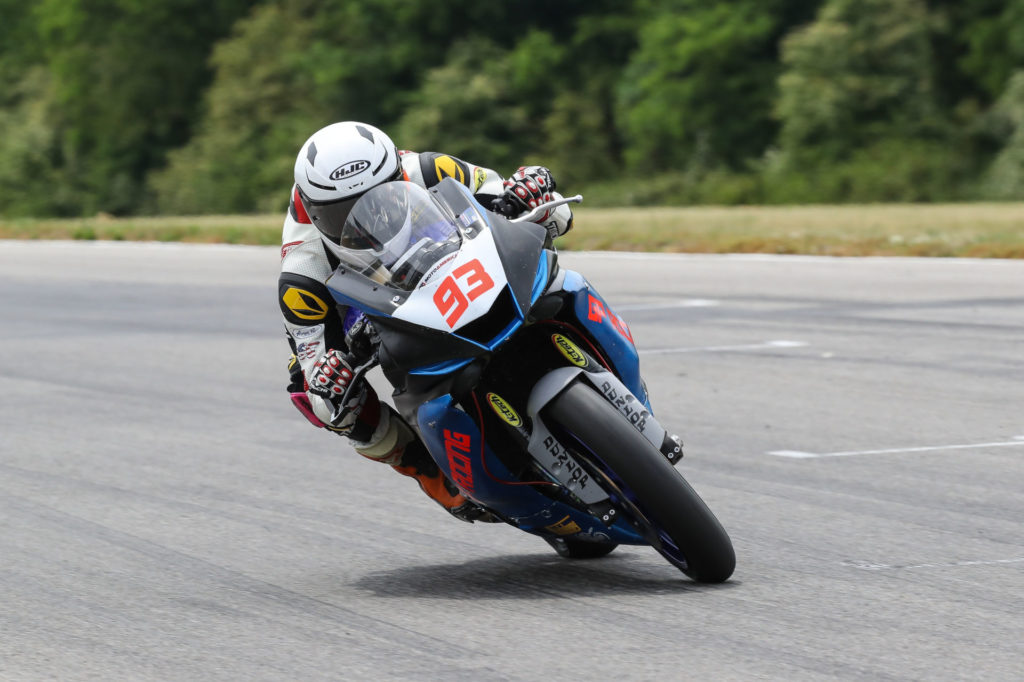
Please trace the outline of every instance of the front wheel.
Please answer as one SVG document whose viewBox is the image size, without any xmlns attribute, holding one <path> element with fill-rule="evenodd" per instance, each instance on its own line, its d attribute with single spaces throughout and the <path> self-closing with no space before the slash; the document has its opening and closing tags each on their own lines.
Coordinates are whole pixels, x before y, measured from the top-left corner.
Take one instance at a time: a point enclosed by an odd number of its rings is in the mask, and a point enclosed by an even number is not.
<svg viewBox="0 0 1024 682">
<path fill-rule="evenodd" d="M 636 520 L 650 526 L 662 539 L 655 548 L 691 578 L 699 582 L 722 583 L 731 576 L 735 567 L 735 554 L 730 539 L 718 520 L 689 484 L 653 445 L 624 419 L 619 412 L 586 383 L 576 382 L 563 391 L 546 409 L 546 416 L 565 430 L 578 446 L 580 456 L 587 459 L 617 486 L 628 504 L 634 505 L 645 518 Z"/>
</svg>

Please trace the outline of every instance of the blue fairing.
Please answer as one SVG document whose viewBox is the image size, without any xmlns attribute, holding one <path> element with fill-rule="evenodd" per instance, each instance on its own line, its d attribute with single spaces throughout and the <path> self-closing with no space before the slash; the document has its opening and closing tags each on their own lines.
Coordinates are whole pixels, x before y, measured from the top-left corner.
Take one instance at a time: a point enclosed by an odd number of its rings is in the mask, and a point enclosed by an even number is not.
<svg viewBox="0 0 1024 682">
<path fill-rule="evenodd" d="M 639 369 L 639 358 L 628 327 L 623 319 L 614 313 L 612 309 L 582 275 L 570 270 L 563 270 L 565 276 L 562 288 L 573 295 L 575 315 L 581 325 L 597 340 L 605 355 L 629 390 L 653 413 L 648 397 L 644 389 Z"/>
<path fill-rule="evenodd" d="M 430 365 L 419 367 L 410 371 L 409 374 L 420 375 L 441 376 L 449 374 L 467 365 L 471 362 L 472 358 L 448 360 Z"/>
<path fill-rule="evenodd" d="M 552 532 L 551 527 L 563 529 L 574 524 L 580 529 L 573 537 L 589 536 L 596 540 L 607 540 L 628 544 L 647 544 L 637 532 L 624 524 L 607 527 L 594 517 L 542 494 L 529 485 L 507 484 L 516 481 L 515 477 L 486 445 L 481 449 L 481 433 L 468 414 L 453 407 L 451 397 L 446 395 L 423 404 L 418 408 L 417 419 L 423 439 L 433 458 L 447 477 L 454 482 L 466 496 L 483 505 L 497 511 L 522 530 L 546 535 Z"/>
<path fill-rule="evenodd" d="M 545 289 L 549 278 L 549 271 L 548 258 L 546 254 L 542 252 L 535 277 L 531 293 L 531 304 L 535 303 Z"/>
<path fill-rule="evenodd" d="M 363 302 L 348 295 L 344 292 L 333 287 L 329 278 L 327 287 L 336 303 L 343 305 L 362 313 L 366 310 L 370 311 L 372 315 L 378 315 L 386 317 L 392 316 L 380 310 L 370 308 Z"/>
</svg>

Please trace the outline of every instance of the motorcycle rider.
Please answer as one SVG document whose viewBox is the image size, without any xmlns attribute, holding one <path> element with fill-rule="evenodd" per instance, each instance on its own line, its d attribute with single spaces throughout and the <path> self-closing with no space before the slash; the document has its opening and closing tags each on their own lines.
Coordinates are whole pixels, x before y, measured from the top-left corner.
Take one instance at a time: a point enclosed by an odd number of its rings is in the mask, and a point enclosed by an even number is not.
<svg viewBox="0 0 1024 682">
<path fill-rule="evenodd" d="M 291 350 L 289 391 L 293 403 L 313 424 L 347 437 L 356 451 L 367 458 L 390 465 L 401 474 L 415 478 L 424 492 L 455 516 L 466 521 L 494 519 L 462 495 L 437 466 L 418 437 L 391 406 L 381 401 L 365 378 L 352 385 L 353 369 L 372 356 L 376 342 L 372 322 L 356 307 L 336 306 L 325 284 L 339 262 L 341 230 L 355 202 L 369 190 L 386 182 L 405 180 L 428 189 L 449 177 L 467 186 L 480 203 L 508 217 L 518 216 L 545 202 L 560 198 L 549 170 L 540 166 L 521 167 L 507 180 L 494 171 L 442 153 L 399 151 L 389 136 L 372 125 L 347 120 L 320 129 L 303 144 L 296 158 L 289 210 L 284 222 L 279 283 L 279 301 Z M 565 204 L 545 213 L 537 222 L 546 228 L 551 239 L 564 234 L 572 227 L 572 212 Z"/>
</svg>

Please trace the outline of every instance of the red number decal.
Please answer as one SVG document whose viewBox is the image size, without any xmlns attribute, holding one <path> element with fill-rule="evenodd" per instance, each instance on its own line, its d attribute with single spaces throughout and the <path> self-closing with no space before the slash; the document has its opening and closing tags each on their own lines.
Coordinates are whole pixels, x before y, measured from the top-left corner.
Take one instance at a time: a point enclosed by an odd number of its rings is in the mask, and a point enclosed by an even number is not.
<svg viewBox="0 0 1024 682">
<path fill-rule="evenodd" d="M 613 326 L 618 330 L 620 334 L 634 344 L 634 341 L 628 326 L 622 318 L 613 314 L 612 321 Z"/>
<path fill-rule="evenodd" d="M 457 322 L 466 311 L 470 302 L 495 286 L 493 280 L 486 272 L 478 259 L 474 259 L 456 269 L 443 281 L 434 294 L 433 299 L 438 310 L 445 318 L 450 327 L 454 327 Z M 464 293 L 454 278 L 464 278 L 469 289 Z"/>
<path fill-rule="evenodd" d="M 494 282 L 484 269 L 478 259 L 474 259 L 458 268 L 453 271 L 453 276 L 459 278 L 467 274 L 466 282 L 471 288 L 466 292 L 470 301 L 474 300 L 494 286 Z"/>
<path fill-rule="evenodd" d="M 441 284 L 434 294 L 433 299 L 441 315 L 446 317 L 446 321 L 451 328 L 468 308 L 469 302 L 458 286 L 453 278 L 449 275 Z"/>
<path fill-rule="evenodd" d="M 617 332 L 632 343 L 634 342 L 630 331 L 624 320 L 609 309 L 598 299 L 589 294 L 588 307 L 588 317 L 591 321 L 602 323 L 608 319 Z"/>
</svg>

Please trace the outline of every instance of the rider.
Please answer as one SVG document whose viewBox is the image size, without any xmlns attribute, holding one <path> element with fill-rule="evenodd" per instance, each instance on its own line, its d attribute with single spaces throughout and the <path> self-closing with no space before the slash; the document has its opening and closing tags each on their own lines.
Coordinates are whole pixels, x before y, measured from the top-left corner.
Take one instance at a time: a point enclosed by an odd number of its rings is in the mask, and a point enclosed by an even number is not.
<svg viewBox="0 0 1024 682">
<path fill-rule="evenodd" d="M 372 324 L 358 308 L 335 305 L 325 283 L 339 263 L 341 232 L 352 206 L 367 191 L 386 182 L 404 180 L 429 189 L 448 176 L 467 186 L 480 203 L 511 218 L 558 197 L 550 170 L 540 166 L 521 167 L 505 181 L 496 172 L 441 153 L 400 151 L 384 132 L 366 123 L 339 121 L 316 132 L 304 143 L 296 159 L 290 205 L 284 224 L 279 299 L 291 350 L 289 391 L 294 405 L 314 424 L 349 438 L 356 451 L 367 458 L 391 465 L 398 472 L 416 479 L 425 493 L 462 520 L 491 520 L 485 512 L 462 495 L 437 466 L 418 437 L 391 406 L 382 402 L 365 378 L 351 388 L 352 370 L 372 355 L 376 341 Z M 564 204 L 537 219 L 552 238 L 565 234 L 572 226 L 572 211 Z"/>
</svg>

